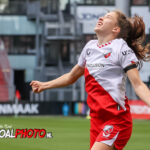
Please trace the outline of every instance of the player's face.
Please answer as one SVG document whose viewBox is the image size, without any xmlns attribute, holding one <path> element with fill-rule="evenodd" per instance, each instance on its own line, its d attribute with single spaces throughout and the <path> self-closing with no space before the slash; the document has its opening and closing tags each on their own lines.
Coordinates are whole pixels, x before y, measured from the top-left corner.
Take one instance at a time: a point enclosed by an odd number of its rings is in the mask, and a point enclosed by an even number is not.
<svg viewBox="0 0 150 150">
<path fill-rule="evenodd" d="M 110 12 L 108 13 L 104 16 L 99 18 L 99 19 L 95 27 L 94 31 L 98 34 L 103 33 L 103 35 L 112 33 L 114 30 L 116 26 L 117 28 L 117 14 L 114 12 Z"/>
</svg>

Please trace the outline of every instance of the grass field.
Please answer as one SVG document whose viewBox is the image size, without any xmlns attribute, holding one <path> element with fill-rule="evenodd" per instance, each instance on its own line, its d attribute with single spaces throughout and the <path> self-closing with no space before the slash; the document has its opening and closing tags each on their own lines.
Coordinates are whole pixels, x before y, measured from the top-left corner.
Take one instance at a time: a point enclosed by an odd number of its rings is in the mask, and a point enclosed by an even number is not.
<svg viewBox="0 0 150 150">
<path fill-rule="evenodd" d="M 15 129 L 18 128 L 22 129 L 23 128 L 33 128 L 31 129 L 38 128 L 42 128 L 46 129 L 47 132 L 52 132 L 53 136 L 53 138 L 47 139 L 46 138 L 40 139 L 39 138 L 23 139 L 18 138 L 16 139 L 0 139 L 0 149 L 3 150 L 89 150 L 89 120 L 86 119 L 81 117 L 63 117 L 59 116 L 59 117 L 46 116 L 42 117 L 43 116 L 39 117 L 16 117 L 18 118 L 12 117 L 1 117 L 0 120 L 0 124 L 1 126 L 8 125 Z M 129 142 L 125 149 L 126 150 L 150 150 L 150 121 L 142 120 L 134 120 L 134 125 L 132 137 Z"/>
</svg>

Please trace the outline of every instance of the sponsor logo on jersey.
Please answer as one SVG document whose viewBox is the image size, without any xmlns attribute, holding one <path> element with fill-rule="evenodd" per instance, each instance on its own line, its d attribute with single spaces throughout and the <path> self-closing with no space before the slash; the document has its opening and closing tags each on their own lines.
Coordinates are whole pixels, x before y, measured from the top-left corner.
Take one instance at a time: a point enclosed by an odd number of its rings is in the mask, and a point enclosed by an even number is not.
<svg viewBox="0 0 150 150">
<path fill-rule="evenodd" d="M 104 66 L 104 64 L 96 63 L 94 64 L 86 64 L 87 67 L 94 68 L 103 68 Z"/>
<path fill-rule="evenodd" d="M 113 126 L 111 125 L 106 125 L 103 130 L 103 136 L 107 138 L 108 137 L 109 137 L 113 130 Z"/>
<path fill-rule="evenodd" d="M 122 52 L 122 56 L 123 54 L 124 56 L 129 54 L 134 53 L 133 50 L 126 50 Z"/>
</svg>

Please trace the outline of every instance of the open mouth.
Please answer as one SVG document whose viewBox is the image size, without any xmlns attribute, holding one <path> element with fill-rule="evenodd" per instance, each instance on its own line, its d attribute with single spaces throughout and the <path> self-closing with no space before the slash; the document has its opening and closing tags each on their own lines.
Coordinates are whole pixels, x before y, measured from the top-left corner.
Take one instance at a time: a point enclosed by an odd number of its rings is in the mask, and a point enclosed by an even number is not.
<svg viewBox="0 0 150 150">
<path fill-rule="evenodd" d="M 99 27 L 100 26 L 104 24 L 102 22 L 98 22 Z"/>
</svg>

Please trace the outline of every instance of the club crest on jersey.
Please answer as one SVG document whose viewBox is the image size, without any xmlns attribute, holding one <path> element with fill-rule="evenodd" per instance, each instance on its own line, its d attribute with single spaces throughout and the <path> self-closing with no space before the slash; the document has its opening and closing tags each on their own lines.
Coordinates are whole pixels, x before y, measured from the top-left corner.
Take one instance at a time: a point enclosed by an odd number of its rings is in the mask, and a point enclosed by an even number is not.
<svg viewBox="0 0 150 150">
<path fill-rule="evenodd" d="M 103 136 L 107 138 L 108 137 L 109 137 L 113 130 L 113 126 L 111 125 L 106 125 L 103 130 Z"/>
<path fill-rule="evenodd" d="M 107 58 L 111 55 L 111 52 L 110 52 L 106 54 L 104 54 L 104 57 Z"/>
</svg>

